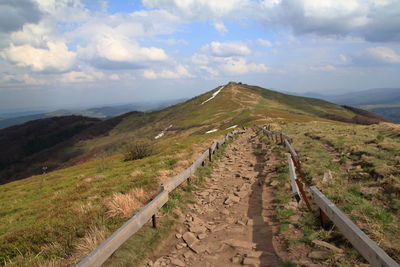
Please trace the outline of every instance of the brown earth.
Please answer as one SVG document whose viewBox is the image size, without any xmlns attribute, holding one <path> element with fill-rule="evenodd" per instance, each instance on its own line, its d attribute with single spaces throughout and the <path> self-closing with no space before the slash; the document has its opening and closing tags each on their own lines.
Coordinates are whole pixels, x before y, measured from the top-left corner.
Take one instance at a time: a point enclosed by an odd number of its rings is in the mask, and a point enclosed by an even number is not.
<svg viewBox="0 0 400 267">
<path fill-rule="evenodd" d="M 282 266 L 282 262 L 290 261 L 300 263 L 307 266 L 317 266 L 307 259 L 309 248 L 298 247 L 293 255 L 287 250 L 283 240 L 279 238 L 277 221 L 273 217 L 273 188 L 270 184 L 269 179 L 275 176 L 275 156 L 271 150 L 257 144 L 254 132 L 249 132 L 241 136 L 232 144 L 227 147 L 225 154 L 214 169 L 211 177 L 205 180 L 204 190 L 195 192 L 194 203 L 189 205 L 188 213 L 180 215 L 182 223 L 178 225 L 174 234 L 169 237 L 145 264 L 149 266 L 238 266 Z M 255 149 L 262 150 L 262 154 L 257 155 L 254 153 Z"/>
</svg>

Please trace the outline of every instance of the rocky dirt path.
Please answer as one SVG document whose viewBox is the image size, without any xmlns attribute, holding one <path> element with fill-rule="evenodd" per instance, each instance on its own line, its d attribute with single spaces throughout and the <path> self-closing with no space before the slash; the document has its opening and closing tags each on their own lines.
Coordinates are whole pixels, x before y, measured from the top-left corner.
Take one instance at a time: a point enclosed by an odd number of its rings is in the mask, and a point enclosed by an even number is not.
<svg viewBox="0 0 400 267">
<path fill-rule="evenodd" d="M 279 266 L 281 261 L 275 250 L 278 245 L 274 246 L 275 240 L 273 233 L 274 223 L 272 219 L 272 189 L 268 182 L 270 177 L 274 177 L 274 155 L 267 149 L 261 157 L 254 154 L 255 149 L 259 149 L 254 132 L 249 132 L 238 137 L 236 141 L 227 147 L 225 154 L 214 169 L 211 177 L 207 179 L 204 186 L 205 190 L 196 192 L 194 199 L 195 203 L 189 205 L 189 209 L 183 217 L 182 225 L 178 225 L 176 234 L 164 243 L 159 251 L 154 254 L 147 266 L 241 266 L 245 265 L 254 266 Z"/>
</svg>

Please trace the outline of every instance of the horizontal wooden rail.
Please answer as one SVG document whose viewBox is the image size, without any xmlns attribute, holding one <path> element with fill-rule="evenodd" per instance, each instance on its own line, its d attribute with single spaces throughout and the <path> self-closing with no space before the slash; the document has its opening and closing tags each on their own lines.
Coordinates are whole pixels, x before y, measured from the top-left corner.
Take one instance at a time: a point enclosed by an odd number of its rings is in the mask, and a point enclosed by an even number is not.
<svg viewBox="0 0 400 267">
<path fill-rule="evenodd" d="M 372 266 L 380 266 L 399 267 L 400 265 L 397 263 L 389 256 L 372 240 L 360 229 L 325 196 L 315 187 L 315 186 L 311 186 L 310 189 L 315 202 L 319 208 L 321 219 L 321 223 L 326 227 L 326 216 L 328 216 L 334 224 L 338 227 L 340 231 L 360 253 Z M 297 179 L 296 170 L 299 174 L 299 177 L 304 180 L 305 176 L 301 169 L 301 166 L 298 155 L 291 144 L 293 139 L 286 135 L 277 131 L 268 130 L 271 126 L 267 126 L 260 129 L 269 136 L 278 136 L 284 139 L 284 143 L 290 154 L 288 157 L 289 172 L 292 191 L 295 194 L 300 194 L 305 201 L 310 211 L 312 210 L 304 191 L 302 183 Z M 278 142 L 277 137 L 276 140 Z"/>
<path fill-rule="evenodd" d="M 290 143 L 287 139 L 284 140 L 286 147 L 287 147 L 290 154 L 291 154 L 292 158 L 293 159 L 297 162 L 299 162 L 299 158 L 296 152 Z"/>
<path fill-rule="evenodd" d="M 311 186 L 310 189 L 312 193 L 314 200 L 319 207 L 330 219 L 339 229 L 341 232 L 350 242 L 364 257 L 372 266 L 384 266 L 391 267 L 400 266 L 390 257 L 372 240 L 359 228 L 343 213 L 324 195 L 314 186 Z"/>
<path fill-rule="evenodd" d="M 223 145 L 228 139 L 236 134 L 247 132 L 244 130 L 234 130 L 217 142 L 213 142 L 209 149 L 205 150 L 193 164 L 161 185 L 161 192 L 150 202 L 138 212 L 93 251 L 78 263 L 77 267 L 95 267 L 100 266 L 129 238 L 135 233 L 147 222 L 152 218 L 152 221 L 154 228 L 156 225 L 155 215 L 158 211 L 168 200 L 169 193 L 186 181 L 194 174 L 198 167 L 202 165 L 208 157 L 210 157 L 214 151 Z"/>
<path fill-rule="evenodd" d="M 130 237 L 140 229 L 145 223 L 149 221 L 152 216 L 168 201 L 168 191 L 163 191 L 158 195 L 150 202 L 130 219 L 121 227 L 108 238 L 98 247 L 93 251 L 86 257 L 76 266 L 81 267 L 90 267 L 101 266 L 112 254 L 117 249 Z"/>
</svg>

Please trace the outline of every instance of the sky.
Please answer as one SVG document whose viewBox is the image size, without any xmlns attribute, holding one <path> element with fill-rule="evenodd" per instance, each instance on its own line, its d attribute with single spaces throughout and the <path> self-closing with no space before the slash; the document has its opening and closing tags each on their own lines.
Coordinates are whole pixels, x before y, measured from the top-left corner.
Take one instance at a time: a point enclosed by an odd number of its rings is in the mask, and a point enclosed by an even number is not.
<svg viewBox="0 0 400 267">
<path fill-rule="evenodd" d="M 336 94 L 373 88 L 400 87 L 400 0 L 149 0 L 109 0 L 0 0 L 0 111 L 26 109 L 97 106 L 111 104 L 166 100 L 192 97 L 215 88 L 230 81 L 241 82 L 276 90 L 292 92 L 316 92 L 324 94 Z"/>
</svg>

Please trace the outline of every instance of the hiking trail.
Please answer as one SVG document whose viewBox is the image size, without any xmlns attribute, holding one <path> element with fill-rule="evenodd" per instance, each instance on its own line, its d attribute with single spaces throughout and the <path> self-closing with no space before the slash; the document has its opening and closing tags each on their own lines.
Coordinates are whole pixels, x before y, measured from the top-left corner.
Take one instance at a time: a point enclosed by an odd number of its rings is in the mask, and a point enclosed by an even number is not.
<svg viewBox="0 0 400 267">
<path fill-rule="evenodd" d="M 274 234 L 279 226 L 273 218 L 273 194 L 269 179 L 275 176 L 275 157 L 271 149 L 258 144 L 257 137 L 253 131 L 249 130 L 248 132 L 240 136 L 226 148 L 225 153 L 217 162 L 217 166 L 213 168 L 211 177 L 204 180 L 204 190 L 196 191 L 193 199 L 194 203 L 189 205 L 185 215 L 182 215 L 182 221 L 176 228 L 176 232 L 167 239 L 146 263 L 151 267 L 166 266 L 191 266 L 195 267 L 212 266 L 280 266 L 284 256 L 288 252 L 282 251 L 283 246 Z M 258 155 L 254 154 L 255 149 L 263 151 Z"/>
</svg>

